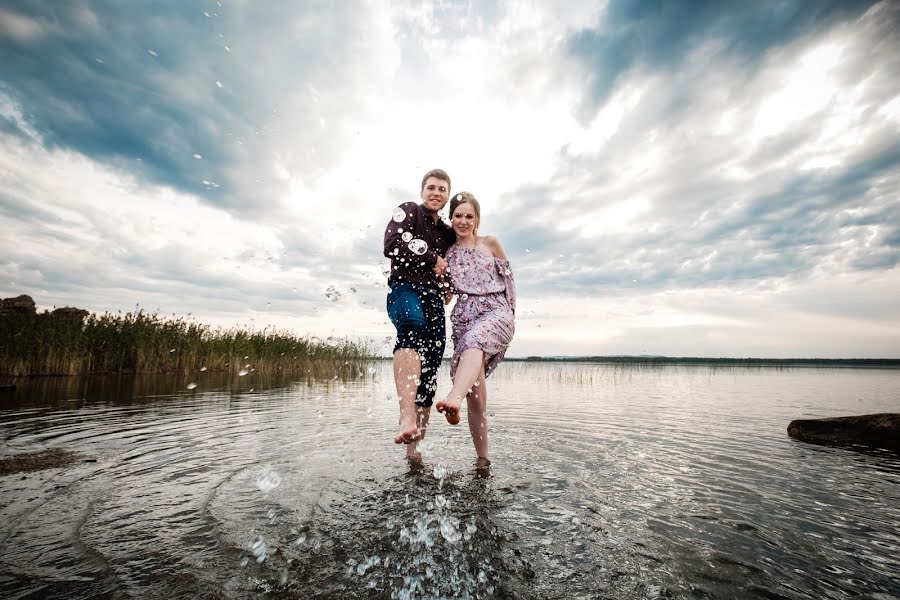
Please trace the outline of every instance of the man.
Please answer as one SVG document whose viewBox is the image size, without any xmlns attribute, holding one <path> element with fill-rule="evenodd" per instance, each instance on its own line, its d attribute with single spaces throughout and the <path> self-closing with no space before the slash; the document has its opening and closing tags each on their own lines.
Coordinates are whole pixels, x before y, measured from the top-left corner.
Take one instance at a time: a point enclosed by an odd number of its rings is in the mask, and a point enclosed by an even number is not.
<svg viewBox="0 0 900 600">
<path fill-rule="evenodd" d="M 400 427 L 394 443 L 407 444 L 407 458 L 417 462 L 421 457 L 416 448 L 417 441 L 424 438 L 436 389 L 437 375 L 443 356 L 446 336 L 443 295 L 449 285 L 445 253 L 455 241 L 453 230 L 439 218 L 438 213 L 448 202 L 450 191 L 450 177 L 444 170 L 437 169 L 427 172 L 422 180 L 420 195 L 422 203 L 408 202 L 397 207 L 384 235 L 384 255 L 392 260 L 388 283 L 391 289 L 387 297 L 387 312 L 398 333 L 393 356 L 394 377 L 400 405 Z"/>
</svg>

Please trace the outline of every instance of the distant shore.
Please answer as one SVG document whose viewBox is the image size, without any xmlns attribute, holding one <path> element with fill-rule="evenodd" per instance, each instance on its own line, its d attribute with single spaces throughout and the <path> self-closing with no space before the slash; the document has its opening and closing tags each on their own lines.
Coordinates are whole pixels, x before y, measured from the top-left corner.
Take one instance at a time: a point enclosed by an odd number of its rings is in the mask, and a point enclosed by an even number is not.
<svg viewBox="0 0 900 600">
<path fill-rule="evenodd" d="M 507 361 L 530 362 L 569 362 L 607 364 L 634 367 L 646 366 L 693 365 L 719 367 L 830 367 L 879 368 L 900 368 L 900 358 L 850 358 L 834 359 L 810 358 L 726 358 L 612 355 L 614 356 L 556 356 L 550 357 L 534 356 L 515 358 L 506 358 Z"/>
</svg>

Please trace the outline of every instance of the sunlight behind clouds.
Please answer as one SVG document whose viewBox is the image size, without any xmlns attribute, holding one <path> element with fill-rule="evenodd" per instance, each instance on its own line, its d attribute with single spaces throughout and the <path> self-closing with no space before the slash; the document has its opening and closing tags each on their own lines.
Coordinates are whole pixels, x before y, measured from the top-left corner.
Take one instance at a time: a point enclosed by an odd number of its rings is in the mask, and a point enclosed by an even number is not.
<svg viewBox="0 0 900 600">
<path fill-rule="evenodd" d="M 811 50 L 787 67 L 780 78 L 784 81 L 779 88 L 762 101 L 753 124 L 752 137 L 755 140 L 780 133 L 790 125 L 812 115 L 827 105 L 838 90 L 831 72 L 838 64 L 841 54 L 841 48 L 835 44 L 826 44 Z"/>
</svg>

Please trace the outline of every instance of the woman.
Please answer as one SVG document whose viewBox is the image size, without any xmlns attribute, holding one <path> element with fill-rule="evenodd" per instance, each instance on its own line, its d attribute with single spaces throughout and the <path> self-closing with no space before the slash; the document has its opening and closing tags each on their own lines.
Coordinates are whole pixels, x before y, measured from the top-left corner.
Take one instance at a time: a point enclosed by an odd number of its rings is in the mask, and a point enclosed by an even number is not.
<svg viewBox="0 0 900 600">
<path fill-rule="evenodd" d="M 500 243 L 495 237 L 479 235 L 480 209 L 478 201 L 471 193 L 464 192 L 452 197 L 450 204 L 451 224 L 456 235 L 456 242 L 447 252 L 452 289 L 458 298 L 451 315 L 454 352 L 451 364 L 452 389 L 445 399 L 435 405 L 437 410 L 445 415 L 450 424 L 458 424 L 460 420 L 460 404 L 463 397 L 467 400 L 468 423 L 477 455 L 476 467 L 489 466 L 488 449 L 487 392 L 485 380 L 501 361 L 514 334 L 515 288 L 508 260 Z"/>
</svg>

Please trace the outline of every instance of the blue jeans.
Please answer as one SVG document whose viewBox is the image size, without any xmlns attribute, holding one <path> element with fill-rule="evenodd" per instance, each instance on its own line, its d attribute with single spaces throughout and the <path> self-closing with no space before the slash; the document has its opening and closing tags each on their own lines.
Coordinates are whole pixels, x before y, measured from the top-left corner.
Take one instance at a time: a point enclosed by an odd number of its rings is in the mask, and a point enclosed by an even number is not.
<svg viewBox="0 0 900 600">
<path fill-rule="evenodd" d="M 397 340 L 394 347 L 394 352 L 402 348 L 416 349 L 421 361 L 420 383 L 417 390 L 416 405 L 427 407 L 432 405 L 436 391 L 437 381 L 437 374 L 443 358 L 446 335 L 444 305 L 443 300 L 438 293 L 422 286 L 408 283 L 392 283 L 390 292 L 387 296 L 387 312 L 397 331 Z"/>
</svg>

